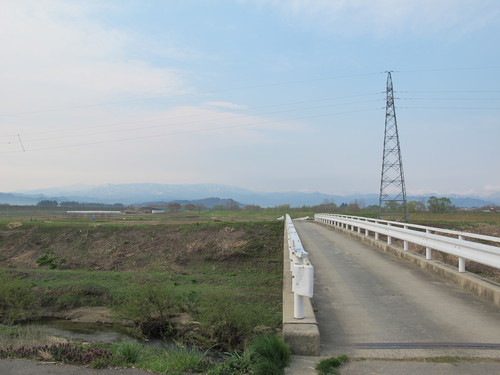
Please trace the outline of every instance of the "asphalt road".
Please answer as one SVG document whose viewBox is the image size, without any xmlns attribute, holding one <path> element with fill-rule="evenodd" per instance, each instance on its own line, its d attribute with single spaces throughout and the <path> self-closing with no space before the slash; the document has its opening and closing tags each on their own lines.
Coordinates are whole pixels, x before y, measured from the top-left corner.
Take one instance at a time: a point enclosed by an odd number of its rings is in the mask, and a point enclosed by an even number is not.
<svg viewBox="0 0 500 375">
<path fill-rule="evenodd" d="M 438 277 L 381 252 L 366 244 L 334 230 L 309 221 L 294 221 L 295 226 L 315 268 L 315 287 L 313 303 L 320 330 L 322 356 L 335 356 L 343 354 L 358 358 L 395 359 L 421 358 L 441 356 L 500 358 L 500 309 L 458 288 L 448 284 Z"/>
</svg>

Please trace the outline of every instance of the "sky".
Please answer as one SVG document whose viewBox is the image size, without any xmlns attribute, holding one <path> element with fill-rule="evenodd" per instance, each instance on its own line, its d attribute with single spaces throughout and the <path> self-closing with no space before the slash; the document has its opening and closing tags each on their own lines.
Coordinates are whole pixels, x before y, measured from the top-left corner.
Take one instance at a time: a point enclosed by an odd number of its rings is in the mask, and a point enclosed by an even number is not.
<svg viewBox="0 0 500 375">
<path fill-rule="evenodd" d="M 500 192 L 500 2 L 494 0 L 16 0 L 0 0 L 0 142 L 1 166 L 0 193 L 79 184 L 161 183 L 166 184 L 219 184 L 237 186 L 258 191 L 296 191 L 346 194 L 379 192 L 383 149 L 387 71 L 392 71 L 397 119 L 407 194 L 462 194 L 484 196 Z"/>
</svg>

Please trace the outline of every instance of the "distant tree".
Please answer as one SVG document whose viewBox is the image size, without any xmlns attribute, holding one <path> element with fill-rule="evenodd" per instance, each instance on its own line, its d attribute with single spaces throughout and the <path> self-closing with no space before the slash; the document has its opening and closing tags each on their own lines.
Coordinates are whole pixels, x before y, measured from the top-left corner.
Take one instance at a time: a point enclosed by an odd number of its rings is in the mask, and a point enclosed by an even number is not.
<svg viewBox="0 0 500 375">
<path fill-rule="evenodd" d="M 243 210 L 246 211 L 261 211 L 262 209 L 262 207 L 258 205 L 255 205 L 251 204 L 243 207 Z"/>
<path fill-rule="evenodd" d="M 234 211 L 240 210 L 239 204 L 235 201 L 231 199 L 230 198 L 226 204 L 226 206 L 227 210 Z"/>
<path fill-rule="evenodd" d="M 424 203 L 422 202 L 413 200 L 413 201 L 408 202 L 407 207 L 408 207 L 408 211 L 409 213 L 424 212 L 426 209 L 426 207 Z"/>
<path fill-rule="evenodd" d="M 197 209 L 197 205 L 190 203 L 189 203 L 184 206 L 184 208 L 188 211 L 193 211 Z"/>
<path fill-rule="evenodd" d="M 79 207 L 80 205 L 80 203 L 76 201 L 65 201 L 60 203 L 60 206 L 65 207 Z"/>
<path fill-rule="evenodd" d="M 360 211 L 360 207 L 359 204 L 356 199 L 355 201 L 349 204 L 346 209 L 346 212 L 353 213 L 358 213 Z"/>
<path fill-rule="evenodd" d="M 316 206 L 315 206 L 311 209 L 316 212 L 323 212 L 328 213 L 335 212 L 338 210 L 338 206 L 332 201 L 328 200 L 330 199 L 325 199 L 320 205 Z M 302 210 L 307 212 L 307 209 Z"/>
<path fill-rule="evenodd" d="M 37 203 L 37 206 L 44 207 L 56 207 L 58 206 L 58 202 L 55 200 L 42 200 Z"/>
<path fill-rule="evenodd" d="M 205 205 L 201 204 L 197 204 L 196 207 L 196 208 L 198 211 L 198 212 L 202 211 L 207 210 L 207 207 Z"/>
<path fill-rule="evenodd" d="M 289 204 L 281 204 L 283 205 L 278 205 L 274 207 L 273 211 L 281 212 L 283 213 L 290 212 L 291 210 L 291 208 Z"/>
<path fill-rule="evenodd" d="M 178 212 L 180 210 L 181 206 L 181 204 L 174 202 L 170 203 L 167 206 L 168 209 L 173 212 Z"/>
<path fill-rule="evenodd" d="M 217 205 L 214 205 L 212 208 L 213 211 L 224 211 L 228 208 L 224 205 L 220 205 L 221 204 Z"/>
<path fill-rule="evenodd" d="M 344 202 L 338 207 L 339 212 L 345 212 L 348 206 L 348 204 Z"/>
<path fill-rule="evenodd" d="M 446 197 L 440 197 L 440 198 L 433 196 L 431 196 L 428 200 L 427 202 L 428 206 L 430 212 L 435 213 L 444 213 L 452 211 L 455 207 L 452 204 L 450 199 Z"/>
<path fill-rule="evenodd" d="M 384 211 L 386 212 L 393 213 L 400 212 L 402 208 L 402 205 L 396 201 L 386 201 L 384 207 Z"/>
</svg>

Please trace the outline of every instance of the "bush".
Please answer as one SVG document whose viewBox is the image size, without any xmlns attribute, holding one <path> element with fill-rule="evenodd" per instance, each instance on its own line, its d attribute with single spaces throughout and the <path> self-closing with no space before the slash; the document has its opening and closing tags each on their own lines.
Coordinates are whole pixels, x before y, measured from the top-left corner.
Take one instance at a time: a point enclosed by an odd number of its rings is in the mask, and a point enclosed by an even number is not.
<svg viewBox="0 0 500 375">
<path fill-rule="evenodd" d="M 7 324 L 11 324 L 28 318 L 35 312 L 36 296 L 30 283 L 20 278 L 13 278 L 5 273 L 0 273 L 0 322 Z"/>
<path fill-rule="evenodd" d="M 245 342 L 250 336 L 254 327 L 258 324 L 258 314 L 255 314 L 251 306 L 242 299 L 239 299 L 230 293 L 222 291 L 213 291 L 215 292 L 205 294 L 201 302 L 198 320 L 199 320 L 202 326 L 203 330 L 209 334 L 216 348 L 225 351 L 243 349 Z"/>
<path fill-rule="evenodd" d="M 184 297 L 175 294 L 173 288 L 160 284 L 152 283 L 148 283 L 140 286 L 132 292 L 121 307 L 121 314 L 124 318 L 132 320 L 141 335 L 163 338 L 170 337 L 174 334 L 174 326 L 171 320 L 172 316 L 179 312 Z"/>
</svg>

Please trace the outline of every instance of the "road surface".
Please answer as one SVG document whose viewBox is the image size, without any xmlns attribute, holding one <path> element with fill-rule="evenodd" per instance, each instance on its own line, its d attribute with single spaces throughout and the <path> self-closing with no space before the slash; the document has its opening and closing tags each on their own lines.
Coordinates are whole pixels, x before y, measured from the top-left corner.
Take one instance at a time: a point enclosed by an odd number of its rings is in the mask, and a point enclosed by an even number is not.
<svg viewBox="0 0 500 375">
<path fill-rule="evenodd" d="M 458 288 L 448 284 L 438 277 L 379 251 L 360 241 L 322 225 L 308 221 L 295 221 L 294 223 L 305 249 L 309 252 L 311 261 L 315 268 L 315 287 L 313 303 L 320 330 L 322 356 L 334 356 L 345 354 L 354 357 L 403 359 L 448 356 L 500 358 L 500 309 Z"/>
</svg>

